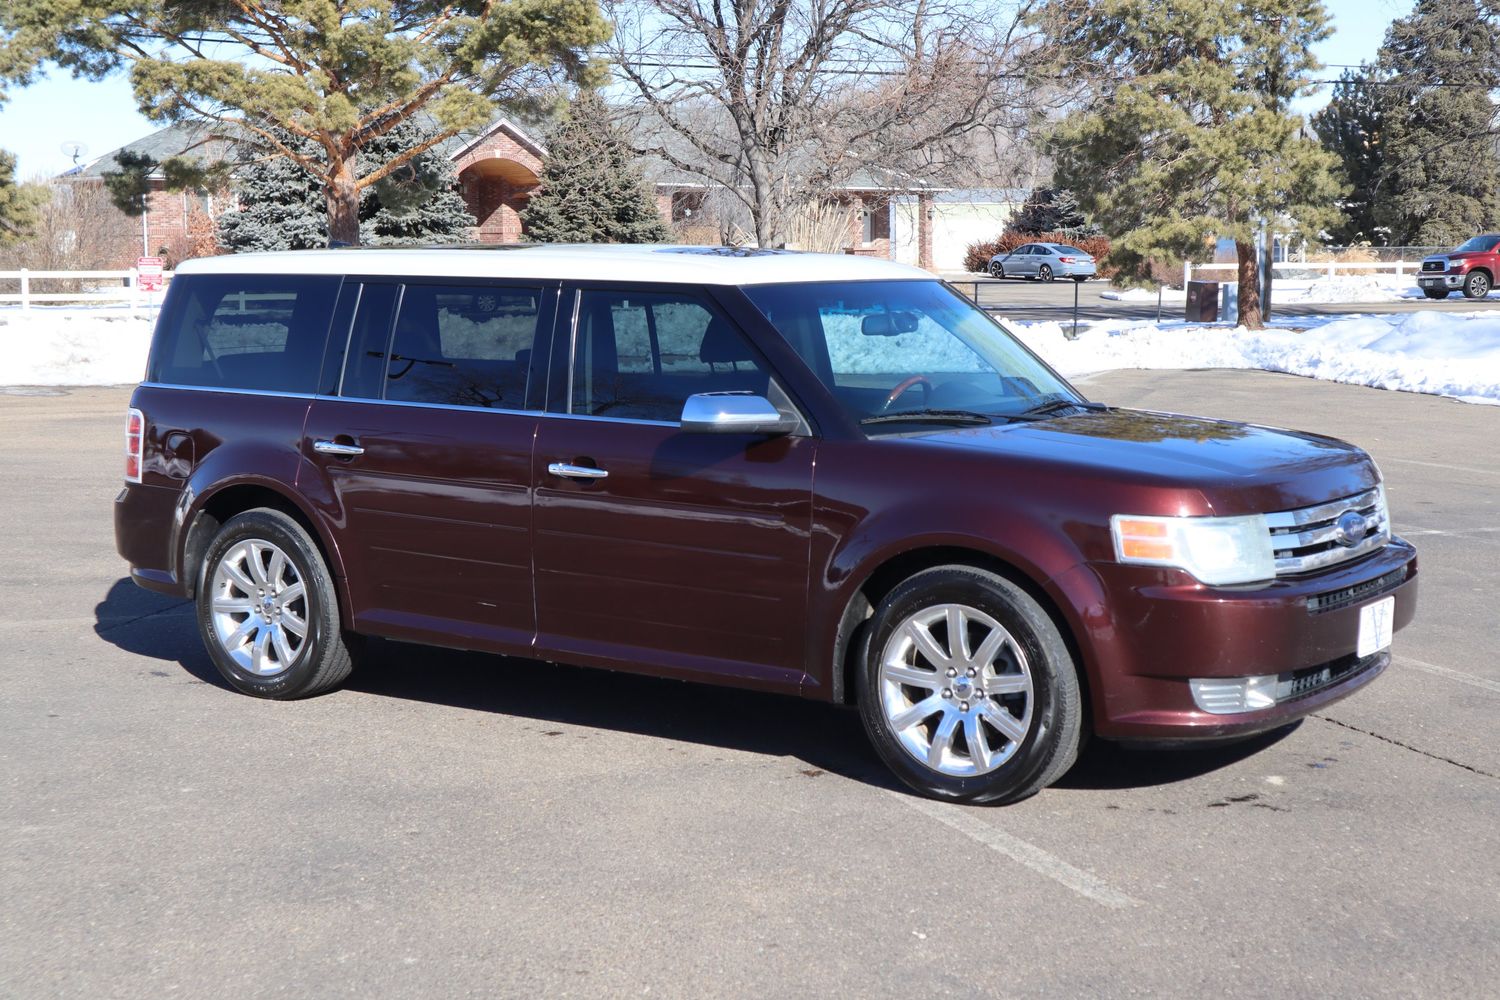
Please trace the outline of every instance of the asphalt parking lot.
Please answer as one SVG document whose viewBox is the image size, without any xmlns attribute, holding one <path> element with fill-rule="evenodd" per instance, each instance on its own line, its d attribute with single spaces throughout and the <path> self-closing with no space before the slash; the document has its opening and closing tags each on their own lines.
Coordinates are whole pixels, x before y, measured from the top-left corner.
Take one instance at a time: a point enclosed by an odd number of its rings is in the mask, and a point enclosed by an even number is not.
<svg viewBox="0 0 1500 1000">
<path fill-rule="evenodd" d="M 1500 614 L 1500 409 L 1254 372 L 1112 372 L 1081 385 L 1094 399 L 1326 431 L 1368 447 L 1385 470 L 1396 527 L 1421 547 L 1422 591 L 1417 623 L 1396 637 L 1394 666 L 1367 690 L 1286 732 L 1233 748 L 1163 754 L 1094 743 L 1062 785 L 1005 810 L 938 806 L 899 791 L 868 749 L 854 713 L 796 700 L 386 644 L 341 692 L 301 703 L 266 703 L 228 692 L 200 648 L 187 606 L 133 588 L 112 546 L 111 502 L 118 488 L 125 389 L 0 396 L 0 677 L 0 997 L 516 996 L 1469 997 L 1492 995 L 1500 976 Z"/>
<path fill-rule="evenodd" d="M 1155 320 L 1158 314 L 1158 302 L 1106 300 L 1102 295 L 1113 290 L 1108 282 L 1095 280 L 1080 284 L 1062 280 L 1046 283 L 1024 279 L 997 280 L 976 274 L 944 273 L 944 277 L 986 309 L 1010 319 L 1028 322 L 1044 321 L 1071 322 L 1075 288 L 1078 293 L 1078 315 L 1081 323 L 1115 319 Z M 1314 304 L 1282 304 L 1276 301 L 1273 288 L 1273 316 L 1278 319 L 1353 314 L 1401 314 L 1422 311 L 1467 312 L 1500 310 L 1500 292 L 1480 301 L 1469 300 L 1456 293 L 1444 300 L 1419 299 L 1385 302 Z M 1167 298 L 1159 305 L 1162 321 L 1181 321 L 1184 317 L 1185 301 Z"/>
</svg>

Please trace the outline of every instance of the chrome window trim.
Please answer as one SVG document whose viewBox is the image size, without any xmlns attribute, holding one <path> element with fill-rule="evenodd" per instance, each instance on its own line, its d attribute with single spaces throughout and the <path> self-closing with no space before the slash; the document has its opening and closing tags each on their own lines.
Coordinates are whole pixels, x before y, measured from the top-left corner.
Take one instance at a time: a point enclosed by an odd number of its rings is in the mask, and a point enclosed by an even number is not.
<svg viewBox="0 0 1500 1000">
<path fill-rule="evenodd" d="M 345 402 L 447 410 L 455 411 L 534 416 L 539 415 L 544 411 L 537 409 L 522 409 L 496 408 L 455 404 L 444 404 L 415 401 L 376 399 L 361 397 L 324 396 L 315 398 L 335 400 Z"/>
<path fill-rule="evenodd" d="M 294 392 L 271 390 L 263 390 L 152 382 L 143 382 L 139 384 L 141 388 L 185 390 L 192 391 L 227 393 L 243 395 L 268 396 L 292 399 L 311 399 L 334 398 L 313 393 Z"/>
<path fill-rule="evenodd" d="M 663 421 L 643 419 L 600 416 L 546 411 L 531 411 L 543 418 L 551 418 L 639 425 L 681 428 L 681 421 Z"/>
</svg>

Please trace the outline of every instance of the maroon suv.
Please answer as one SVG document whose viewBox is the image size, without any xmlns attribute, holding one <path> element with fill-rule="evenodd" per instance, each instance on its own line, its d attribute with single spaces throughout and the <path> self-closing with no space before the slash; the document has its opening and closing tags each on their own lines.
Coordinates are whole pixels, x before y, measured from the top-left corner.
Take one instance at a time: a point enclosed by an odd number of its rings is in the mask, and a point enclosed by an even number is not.
<svg viewBox="0 0 1500 1000">
<path fill-rule="evenodd" d="M 1360 688 L 1387 666 L 1392 632 L 1411 621 L 1416 601 L 1416 552 L 1391 534 L 1380 474 L 1364 451 L 1328 437 L 1090 403 L 969 301 L 923 271 L 861 258 L 696 248 L 552 248 L 501 250 L 339 250 L 192 260 L 176 272 L 127 421 L 126 484 L 115 505 L 118 546 L 139 585 L 194 599 L 205 647 L 233 687 L 266 698 L 296 698 L 329 690 L 348 675 L 366 635 L 734 685 L 857 705 L 876 750 L 905 782 L 930 795 L 972 802 L 1014 801 L 1054 781 L 1072 765 L 1085 730 L 1110 739 L 1223 739 L 1280 727 Z"/>
</svg>

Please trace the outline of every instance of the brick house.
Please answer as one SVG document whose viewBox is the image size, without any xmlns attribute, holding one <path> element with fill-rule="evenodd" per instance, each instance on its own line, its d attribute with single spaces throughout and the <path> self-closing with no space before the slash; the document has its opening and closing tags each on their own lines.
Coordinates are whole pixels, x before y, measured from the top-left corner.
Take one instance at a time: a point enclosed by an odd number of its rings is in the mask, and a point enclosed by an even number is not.
<svg viewBox="0 0 1500 1000">
<path fill-rule="evenodd" d="M 538 139 L 511 118 L 501 116 L 476 134 L 456 136 L 437 148 L 453 159 L 463 199 L 477 223 L 474 235 L 479 242 L 494 244 L 522 242 L 525 236 L 521 213 L 537 187 L 546 151 Z M 852 208 L 845 253 L 897 258 L 926 267 L 932 267 L 932 189 L 890 183 L 887 179 L 864 175 L 839 189 L 835 200 Z M 150 178 L 146 210 L 139 221 L 141 253 L 177 259 L 188 256 L 220 213 L 233 207 L 233 198 L 168 191 L 159 171 Z M 149 155 L 157 161 L 180 155 L 220 161 L 233 157 L 232 143 L 213 137 L 208 125 L 182 122 L 163 129 L 62 175 L 61 182 L 102 184 L 104 172 L 116 169 L 115 156 L 124 151 Z M 708 189 L 698 177 L 648 168 L 654 178 L 659 211 L 685 238 L 697 242 L 719 242 L 719 230 L 694 231 L 694 214 L 701 211 Z M 915 239 L 893 240 L 893 226 L 914 230 Z"/>
</svg>

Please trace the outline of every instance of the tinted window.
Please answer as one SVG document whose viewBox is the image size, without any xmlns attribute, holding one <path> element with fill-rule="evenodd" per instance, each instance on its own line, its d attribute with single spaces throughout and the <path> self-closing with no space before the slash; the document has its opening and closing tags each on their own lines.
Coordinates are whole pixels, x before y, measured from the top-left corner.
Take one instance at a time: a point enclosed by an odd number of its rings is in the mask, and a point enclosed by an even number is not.
<svg viewBox="0 0 1500 1000">
<path fill-rule="evenodd" d="M 147 377 L 149 381 L 197 386 L 311 393 L 316 388 L 326 340 L 341 279 L 335 276 L 188 275 L 176 278 L 156 331 Z"/>
<path fill-rule="evenodd" d="M 400 401 L 511 409 L 524 409 L 527 375 L 537 329 L 541 294 L 539 289 L 486 286 L 441 286 L 412 284 L 402 290 L 393 329 L 388 326 L 390 311 L 389 295 L 370 285 L 365 294 L 374 293 L 368 306 L 363 301 L 355 321 L 354 342 L 361 345 L 352 352 L 342 394 Z"/>
<path fill-rule="evenodd" d="M 766 396 L 770 379 L 741 334 L 711 306 L 693 296 L 612 291 L 584 291 L 579 295 L 577 333 L 573 353 L 571 411 L 576 414 L 677 422 L 687 397 L 700 392 L 747 391 Z"/>
<path fill-rule="evenodd" d="M 1500 238 L 1492 235 L 1473 237 L 1456 248 L 1455 252 L 1491 252 L 1500 242 Z"/>
<path fill-rule="evenodd" d="M 1067 254 L 1083 256 L 1088 256 L 1085 252 L 1078 248 L 1066 245 L 1055 245 L 1056 251 L 1061 254 Z"/>
</svg>

